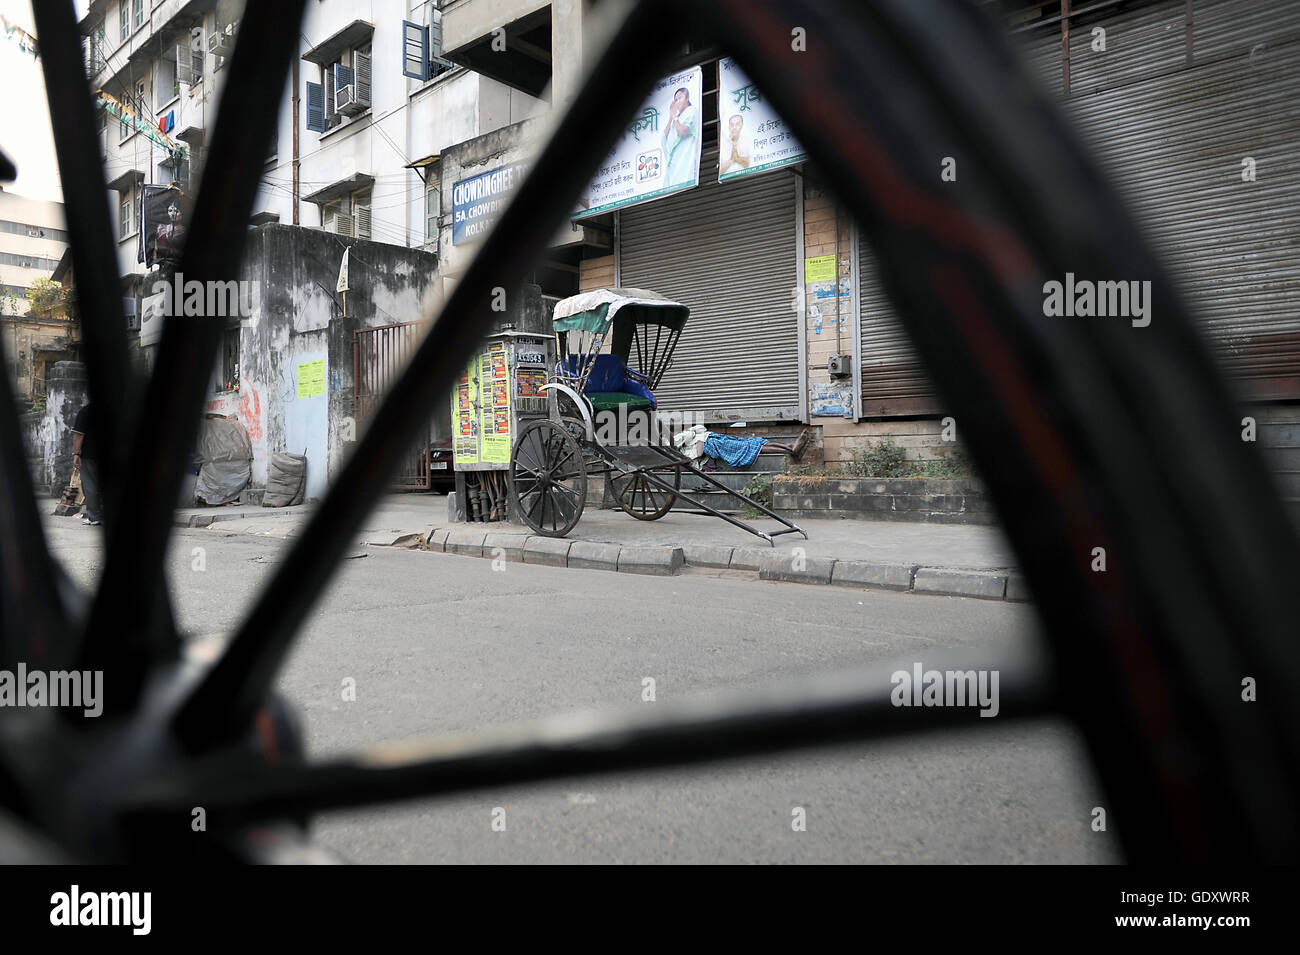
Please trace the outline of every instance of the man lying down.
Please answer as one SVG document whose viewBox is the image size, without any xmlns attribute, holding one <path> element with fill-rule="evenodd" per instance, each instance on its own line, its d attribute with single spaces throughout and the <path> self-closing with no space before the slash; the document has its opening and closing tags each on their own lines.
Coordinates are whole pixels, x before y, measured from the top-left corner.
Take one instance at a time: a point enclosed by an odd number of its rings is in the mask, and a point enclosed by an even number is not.
<svg viewBox="0 0 1300 955">
<path fill-rule="evenodd" d="M 674 434 L 674 444 L 686 457 L 694 459 L 704 456 L 718 460 L 732 467 L 747 467 L 762 453 L 780 452 L 789 455 L 792 460 L 798 460 L 806 449 L 811 437 L 810 431 L 804 430 L 793 445 L 774 442 L 758 436 L 743 436 L 710 432 L 702 425 L 695 425 L 692 429 Z"/>
</svg>

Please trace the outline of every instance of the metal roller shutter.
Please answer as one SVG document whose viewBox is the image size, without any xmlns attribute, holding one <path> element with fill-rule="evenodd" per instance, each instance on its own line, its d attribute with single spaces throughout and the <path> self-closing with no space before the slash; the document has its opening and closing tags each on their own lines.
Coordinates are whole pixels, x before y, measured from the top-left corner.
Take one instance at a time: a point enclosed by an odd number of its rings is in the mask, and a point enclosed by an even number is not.
<svg viewBox="0 0 1300 955">
<path fill-rule="evenodd" d="M 1300 398 L 1300 151 L 1300 2 L 1279 0 L 1164 0 L 1118 10 L 1111 8 L 1076 16 L 1071 20 L 1067 112 L 1137 216 L 1191 304 L 1212 349 L 1248 398 Z M 933 391 L 878 283 L 869 248 L 859 254 L 863 415 L 903 414 L 924 410 Z M 1053 95 L 1060 99 L 1066 86 L 1059 21 L 1013 34 L 1028 60 Z M 1256 160 L 1256 182 L 1242 182 L 1242 161 L 1248 156 Z M 1105 29 L 1106 51 L 1093 51 L 1094 26 Z"/>
<path fill-rule="evenodd" d="M 933 386 L 878 278 L 878 264 L 864 237 L 859 242 L 858 279 L 859 293 L 862 412 L 864 417 L 934 413 L 940 410 Z"/>
<path fill-rule="evenodd" d="M 656 393 L 662 409 L 753 420 L 796 419 L 799 415 L 799 332 L 792 291 L 798 283 L 794 173 L 783 170 L 724 184 L 716 183 L 717 149 L 705 149 L 701 158 L 702 185 L 696 189 L 620 212 L 620 284 L 660 292 L 692 309 L 672 364 Z"/>
<path fill-rule="evenodd" d="M 1191 304 L 1212 349 L 1248 398 L 1300 398 L 1300 151 L 1300 4 L 1284 0 L 1166 0 L 1109 16 L 1105 10 L 1071 28 L 1068 113 L 1138 217 Z M 1063 88 L 1058 24 L 1030 45 L 1058 51 L 1055 63 L 1046 54 L 1036 57 L 1055 91 Z M 1243 159 L 1255 159 L 1257 181 L 1242 182 Z M 1106 51 L 1092 50 L 1094 26 L 1106 30 Z"/>
</svg>

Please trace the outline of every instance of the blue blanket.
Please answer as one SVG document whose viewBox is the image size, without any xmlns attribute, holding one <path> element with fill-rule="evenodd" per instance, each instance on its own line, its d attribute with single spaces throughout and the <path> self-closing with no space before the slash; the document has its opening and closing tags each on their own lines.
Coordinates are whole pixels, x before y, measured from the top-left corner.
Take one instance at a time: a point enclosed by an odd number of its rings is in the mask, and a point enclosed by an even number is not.
<svg viewBox="0 0 1300 955">
<path fill-rule="evenodd" d="M 721 460 L 734 467 L 746 467 L 756 459 L 766 442 L 762 437 L 746 437 L 724 434 L 717 434 L 710 432 L 703 449 L 706 455 Z"/>
</svg>

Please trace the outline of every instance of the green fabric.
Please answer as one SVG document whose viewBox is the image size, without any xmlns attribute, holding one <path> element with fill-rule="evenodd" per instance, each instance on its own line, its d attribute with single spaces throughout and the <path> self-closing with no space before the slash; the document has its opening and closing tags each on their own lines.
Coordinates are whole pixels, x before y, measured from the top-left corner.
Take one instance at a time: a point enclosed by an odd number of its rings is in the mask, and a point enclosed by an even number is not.
<svg viewBox="0 0 1300 955">
<path fill-rule="evenodd" d="M 608 315 L 609 303 L 605 303 L 594 310 L 582 312 L 562 318 L 555 319 L 553 323 L 556 331 L 564 332 L 573 331 L 585 331 L 595 333 L 603 333 L 608 329 L 610 322 Z"/>
<path fill-rule="evenodd" d="M 622 392 L 614 392 L 596 393 L 588 392 L 584 395 L 590 400 L 594 409 L 598 411 L 615 409 L 621 405 L 625 405 L 630 409 L 643 407 L 647 408 L 651 407 L 650 399 Z"/>
</svg>

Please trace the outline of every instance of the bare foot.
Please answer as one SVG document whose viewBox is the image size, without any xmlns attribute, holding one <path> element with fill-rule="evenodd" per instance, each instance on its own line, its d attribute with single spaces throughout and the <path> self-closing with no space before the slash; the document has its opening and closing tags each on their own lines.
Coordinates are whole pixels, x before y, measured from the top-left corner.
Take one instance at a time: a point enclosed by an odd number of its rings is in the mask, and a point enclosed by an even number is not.
<svg viewBox="0 0 1300 955">
<path fill-rule="evenodd" d="M 791 457 L 796 460 L 801 458 L 811 439 L 811 431 L 806 429 L 800 434 L 793 447 Z"/>
</svg>

